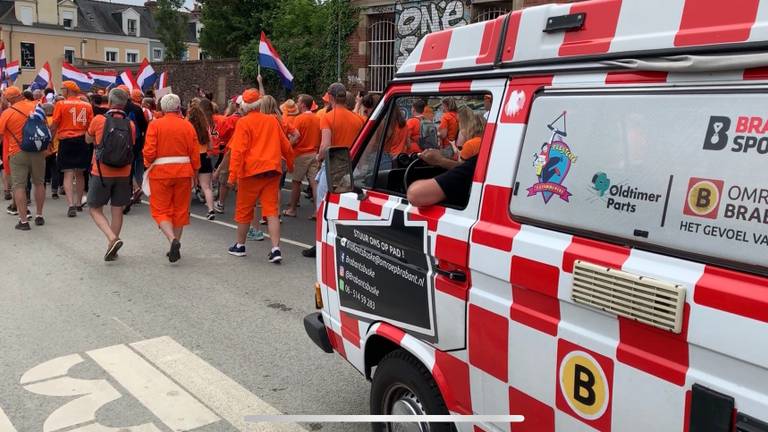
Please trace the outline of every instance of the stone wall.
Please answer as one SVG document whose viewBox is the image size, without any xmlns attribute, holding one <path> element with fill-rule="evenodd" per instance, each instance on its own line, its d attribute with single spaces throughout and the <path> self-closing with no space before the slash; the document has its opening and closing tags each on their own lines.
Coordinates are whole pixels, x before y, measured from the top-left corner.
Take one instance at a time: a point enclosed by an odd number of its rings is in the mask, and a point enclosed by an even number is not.
<svg viewBox="0 0 768 432">
<path fill-rule="evenodd" d="M 197 86 L 208 92 L 213 92 L 214 100 L 222 110 L 226 107 L 227 100 L 233 96 L 238 94 L 251 85 L 241 80 L 239 70 L 239 59 L 222 59 L 220 60 L 183 61 L 152 62 L 152 66 L 157 73 L 167 72 L 169 84 L 175 93 L 179 95 L 184 103 L 197 95 Z M 126 67 L 130 68 L 135 75 L 138 68 L 136 64 L 126 65 L 111 64 L 107 66 L 99 66 L 81 67 L 83 71 L 96 70 L 105 70 L 119 72 L 123 71 Z"/>
</svg>

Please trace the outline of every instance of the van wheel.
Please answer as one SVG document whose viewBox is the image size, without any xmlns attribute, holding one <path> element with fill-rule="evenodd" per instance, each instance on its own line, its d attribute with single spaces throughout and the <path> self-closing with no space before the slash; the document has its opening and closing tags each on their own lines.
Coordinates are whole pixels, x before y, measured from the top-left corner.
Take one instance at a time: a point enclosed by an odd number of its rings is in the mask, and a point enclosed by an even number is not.
<svg viewBox="0 0 768 432">
<path fill-rule="evenodd" d="M 372 415 L 445 415 L 449 414 L 436 383 L 427 369 L 416 359 L 404 350 L 398 349 L 385 356 L 378 365 L 373 378 L 370 402 L 370 408 Z M 455 431 L 454 425 L 447 423 L 414 423 L 376 423 L 372 425 L 373 432 L 451 432 Z"/>
</svg>

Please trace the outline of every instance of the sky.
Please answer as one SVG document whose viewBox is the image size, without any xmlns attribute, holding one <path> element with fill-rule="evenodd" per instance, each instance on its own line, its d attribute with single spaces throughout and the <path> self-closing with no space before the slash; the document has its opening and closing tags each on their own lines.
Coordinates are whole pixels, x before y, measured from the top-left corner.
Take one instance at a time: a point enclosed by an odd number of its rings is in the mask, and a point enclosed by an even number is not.
<svg viewBox="0 0 768 432">
<path fill-rule="evenodd" d="M 99 0 L 109 3 L 115 3 L 130 4 L 143 6 L 145 2 L 145 0 L 116 0 L 112 1 L 108 0 Z M 193 8 L 192 7 L 194 3 L 194 0 L 185 0 L 185 7 L 189 8 Z"/>
</svg>

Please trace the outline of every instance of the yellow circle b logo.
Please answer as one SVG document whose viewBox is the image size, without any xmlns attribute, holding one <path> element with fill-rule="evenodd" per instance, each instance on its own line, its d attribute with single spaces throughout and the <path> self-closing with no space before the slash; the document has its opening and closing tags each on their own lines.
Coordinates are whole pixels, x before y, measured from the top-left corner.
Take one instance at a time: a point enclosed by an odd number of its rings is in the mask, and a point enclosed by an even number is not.
<svg viewBox="0 0 768 432">
<path fill-rule="evenodd" d="M 705 180 L 697 183 L 690 188 L 687 199 L 688 203 L 688 208 L 698 216 L 704 216 L 709 214 L 718 206 L 720 199 L 720 192 L 716 185 L 710 181 Z"/>
<path fill-rule="evenodd" d="M 596 420 L 604 414 L 608 405 L 609 397 L 609 385 L 604 372 L 597 361 L 588 353 L 581 351 L 572 351 L 561 360 L 559 371 L 559 383 L 563 396 L 570 407 L 579 415 L 588 420 Z"/>
</svg>

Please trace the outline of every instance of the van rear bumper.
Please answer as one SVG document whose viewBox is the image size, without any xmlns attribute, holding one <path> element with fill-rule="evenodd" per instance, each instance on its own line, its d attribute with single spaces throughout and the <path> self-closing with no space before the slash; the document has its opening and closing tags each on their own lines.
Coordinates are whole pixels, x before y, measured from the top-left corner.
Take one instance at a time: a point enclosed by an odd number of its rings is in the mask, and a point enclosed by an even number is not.
<svg viewBox="0 0 768 432">
<path fill-rule="evenodd" d="M 322 350 L 327 353 L 333 353 L 334 350 L 330 342 L 326 328 L 323 321 L 322 315 L 319 311 L 305 316 L 304 323 L 305 330 L 310 339 Z"/>
</svg>

